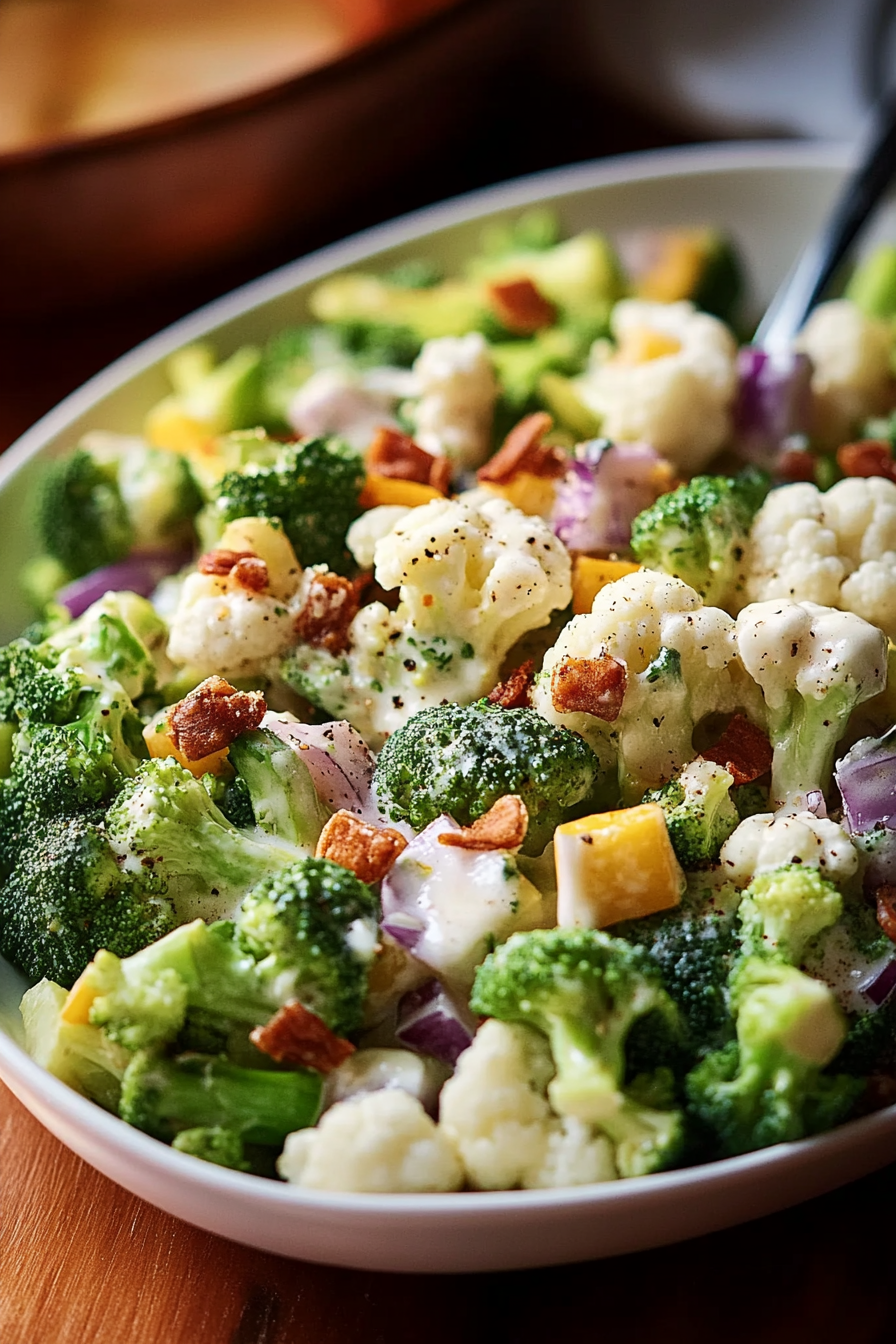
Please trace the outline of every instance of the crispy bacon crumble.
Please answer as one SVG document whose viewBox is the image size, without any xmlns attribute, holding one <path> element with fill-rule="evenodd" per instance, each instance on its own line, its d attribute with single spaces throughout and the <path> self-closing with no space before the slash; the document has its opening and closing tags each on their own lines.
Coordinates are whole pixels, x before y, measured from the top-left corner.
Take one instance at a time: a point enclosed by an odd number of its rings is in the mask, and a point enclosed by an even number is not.
<svg viewBox="0 0 896 1344">
<path fill-rule="evenodd" d="M 321 647 L 335 655 L 343 652 L 349 647 L 348 630 L 360 607 L 361 594 L 368 580 L 366 576 L 351 580 L 329 571 L 313 575 L 303 605 L 295 617 L 294 630 L 299 640 L 314 647 Z"/>
<path fill-rule="evenodd" d="M 551 693 L 553 706 L 560 713 L 585 712 L 608 722 L 615 722 L 621 711 L 627 684 L 626 667 L 608 654 L 593 659 L 565 658 L 553 668 L 551 680 Z"/>
<path fill-rule="evenodd" d="M 534 412 L 524 418 L 510 431 L 500 449 L 477 473 L 477 479 L 481 482 L 496 484 L 506 484 L 516 474 L 523 471 L 545 478 L 557 478 L 566 472 L 568 455 L 563 448 L 544 444 L 542 440 L 553 424 L 552 417 L 545 412 Z"/>
<path fill-rule="evenodd" d="M 363 882 L 374 883 L 382 880 L 400 854 L 407 847 L 407 841 L 400 833 L 390 828 L 379 828 L 362 820 L 349 811 L 342 809 L 331 816 L 322 830 L 316 849 L 316 857 L 330 860 L 350 870 Z"/>
<path fill-rule="evenodd" d="M 488 300 L 493 311 L 508 331 L 521 335 L 530 335 L 545 327 L 553 325 L 557 315 L 555 305 L 541 292 L 529 277 L 522 277 L 512 280 L 491 282 L 487 287 Z"/>
<path fill-rule="evenodd" d="M 190 761 L 198 760 L 229 747 L 238 736 L 259 726 L 267 708 L 264 696 L 259 692 L 239 691 L 223 678 L 212 675 L 168 711 L 168 729 L 176 747 Z"/>
<path fill-rule="evenodd" d="M 894 461 L 890 444 L 883 440 L 868 439 L 842 445 L 837 449 L 836 462 L 846 477 L 883 477 L 896 482 L 896 465 Z"/>
<path fill-rule="evenodd" d="M 718 742 L 702 752 L 703 758 L 724 767 L 733 777 L 735 785 L 750 783 L 761 777 L 771 768 L 773 752 L 766 734 L 742 715 L 737 714 L 732 717 Z"/>
<path fill-rule="evenodd" d="M 382 476 L 396 478 L 428 485 L 444 494 L 448 493 L 452 472 L 451 464 L 447 456 L 431 454 L 421 447 L 409 436 L 389 427 L 380 427 L 375 433 L 365 455 L 366 466 L 370 472 Z"/>
<path fill-rule="evenodd" d="M 507 795 L 497 800 L 487 812 L 478 818 L 469 826 L 456 831 L 443 832 L 439 836 L 439 842 L 444 845 L 471 850 L 482 851 L 497 849 L 517 849 L 524 841 L 528 825 L 528 812 L 522 799 L 516 795 Z"/>
<path fill-rule="evenodd" d="M 285 1005 L 267 1023 L 252 1030 L 249 1038 L 257 1048 L 278 1062 L 294 1064 L 328 1073 L 339 1067 L 355 1050 L 355 1046 L 349 1041 L 334 1034 L 319 1017 L 296 1000 Z"/>
<path fill-rule="evenodd" d="M 877 922 L 882 931 L 891 941 L 896 942 L 896 887 L 889 885 L 883 885 L 876 889 L 875 895 L 877 911 Z"/>
<path fill-rule="evenodd" d="M 488 702 L 506 709 L 525 708 L 529 706 L 533 681 L 534 659 L 529 659 L 511 672 L 506 680 L 497 684 L 487 696 Z"/>
</svg>

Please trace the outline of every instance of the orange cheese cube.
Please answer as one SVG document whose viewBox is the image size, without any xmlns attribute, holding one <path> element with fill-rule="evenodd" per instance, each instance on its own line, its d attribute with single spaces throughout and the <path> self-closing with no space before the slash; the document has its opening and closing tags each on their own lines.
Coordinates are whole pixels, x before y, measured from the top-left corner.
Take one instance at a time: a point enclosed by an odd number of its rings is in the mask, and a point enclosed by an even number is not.
<svg viewBox="0 0 896 1344">
<path fill-rule="evenodd" d="M 515 472 L 506 482 L 482 482 L 479 487 L 504 499 L 526 514 L 549 518 L 553 507 L 556 490 L 556 480 L 537 475 L 529 471 L 522 470 Z"/>
<path fill-rule="evenodd" d="M 228 747 L 196 760 L 189 760 L 176 745 L 168 729 L 167 720 L 163 714 L 150 722 L 142 732 L 151 757 L 163 759 L 171 756 L 198 779 L 205 773 L 220 774 L 228 759 Z"/>
<path fill-rule="evenodd" d="M 573 591 L 573 610 L 576 615 L 591 612 L 595 596 L 604 586 L 639 569 L 640 565 L 634 562 L 617 560 L 601 559 L 585 556 L 577 556 L 574 562 L 572 581 Z"/>
<path fill-rule="evenodd" d="M 427 484 L 374 474 L 368 474 L 359 501 L 362 509 L 366 510 L 382 505 L 404 505 L 413 508 L 444 497 L 438 490 Z"/>
<path fill-rule="evenodd" d="M 599 814 L 562 824 L 555 833 L 555 860 L 558 890 L 558 925 L 565 927 L 604 928 L 624 920 L 635 919 L 679 905 L 686 881 L 671 844 L 663 810 L 654 802 L 625 809 Z"/>
</svg>

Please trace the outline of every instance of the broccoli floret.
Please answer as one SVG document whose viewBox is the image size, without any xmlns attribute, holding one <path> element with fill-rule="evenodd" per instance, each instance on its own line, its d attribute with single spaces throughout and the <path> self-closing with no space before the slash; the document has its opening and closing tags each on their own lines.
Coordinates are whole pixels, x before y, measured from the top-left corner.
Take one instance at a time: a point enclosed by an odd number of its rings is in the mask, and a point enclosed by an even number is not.
<svg viewBox="0 0 896 1344">
<path fill-rule="evenodd" d="M 599 771 L 599 762 L 589 746 L 576 733 L 548 724 L 536 711 L 525 708 L 507 710 L 483 700 L 465 707 L 451 704 L 421 710 L 389 737 L 378 758 L 374 784 L 382 805 L 392 820 L 408 821 L 418 832 L 444 812 L 465 826 L 486 812 L 500 797 L 515 793 L 523 799 L 530 818 L 523 854 L 540 854 L 558 825 L 588 799 Z"/>
<path fill-rule="evenodd" d="M 255 825 L 255 816 L 253 811 L 251 798 L 247 784 L 239 775 L 230 778 L 224 775 L 213 775 L 208 773 L 202 776 L 202 782 L 213 801 L 231 824 L 238 829 L 252 829 Z"/>
<path fill-rule="evenodd" d="M 257 829 L 252 835 L 235 829 L 215 804 L 201 782 L 171 757 L 144 761 L 133 778 L 126 782 L 106 814 L 105 823 L 111 845 L 125 873 L 151 872 L 164 885 L 182 922 L 197 916 L 218 916 L 233 911 L 251 886 L 301 857 L 303 852 L 287 842 L 270 837 Z"/>
<path fill-rule="evenodd" d="M 62 565 L 70 578 L 76 578 L 121 559 L 129 552 L 134 542 L 134 531 L 118 486 L 114 467 L 101 464 L 87 451 L 80 449 L 67 456 L 49 464 L 41 474 L 35 506 L 37 531 L 42 550 Z"/>
<path fill-rule="evenodd" d="M 822 876 L 818 868 L 798 863 L 758 873 L 744 892 L 738 911 L 744 955 L 771 953 L 794 965 L 799 965 L 806 947 L 819 934 L 836 923 L 842 914 L 843 900 L 838 889 Z"/>
<path fill-rule="evenodd" d="M 718 1048 L 734 1035 L 734 1023 L 729 1004 L 728 979 L 740 946 L 731 903 L 724 888 L 694 886 L 694 878 L 680 906 L 671 911 L 617 926 L 616 933 L 642 946 L 659 969 L 664 987 L 677 1005 L 686 1027 L 687 1047 L 693 1057 Z"/>
<path fill-rule="evenodd" d="M 729 792 L 734 778 L 721 766 L 699 758 L 684 769 L 679 776 L 657 790 L 647 791 L 644 802 L 655 802 L 663 809 L 672 846 L 680 863 L 685 870 L 698 868 L 715 862 L 726 839 L 736 829 L 740 819 Z"/>
<path fill-rule="evenodd" d="M 138 1051 L 129 1064 L 123 1079 L 120 1109 L 122 1119 L 153 1136 L 169 1142 L 184 1130 L 223 1128 L 245 1142 L 281 1147 L 287 1134 L 315 1123 L 321 1111 L 322 1076 L 309 1070 L 279 1071 L 239 1067 L 221 1058 L 190 1054 L 169 1059 L 148 1051 Z"/>
<path fill-rule="evenodd" d="M 75 1090 L 117 1115 L 120 1099 L 121 1081 L 130 1058 L 128 1052 L 111 1040 L 97 1027 L 86 1024 L 72 1024 L 62 1019 L 61 1012 L 67 998 L 66 989 L 44 978 L 26 992 L 22 999 L 21 1008 L 27 1052 L 36 1062 Z"/>
<path fill-rule="evenodd" d="M 366 477 L 361 456 L 343 441 L 331 436 L 282 445 L 273 465 L 250 464 L 240 472 L 227 472 L 221 480 L 214 508 L 221 526 L 242 517 L 278 518 L 303 567 L 322 563 L 338 573 L 354 572 L 354 563 L 344 543 L 348 527 L 361 510 L 358 500 Z"/>
<path fill-rule="evenodd" d="M 102 828 L 85 816 L 60 816 L 45 819 L 33 833 L 31 843 L 20 843 L 15 864 L 0 891 L 0 952 L 33 981 L 45 977 L 69 988 L 99 948 L 105 947 L 124 957 L 169 931 L 175 922 L 172 907 L 151 870 L 139 868 L 123 872 Z"/>
<path fill-rule="evenodd" d="M 635 1022 L 655 1013 L 666 1019 L 671 1031 L 677 1029 L 678 1011 L 661 984 L 659 973 L 643 949 L 598 931 L 563 928 L 516 934 L 487 957 L 478 970 L 470 1003 L 473 1012 L 530 1025 L 548 1035 L 557 1072 L 547 1091 L 553 1108 L 562 1115 L 574 1116 L 601 1128 L 615 1144 L 617 1167 L 623 1176 L 643 1174 L 669 1166 L 680 1154 L 683 1143 L 682 1116 L 677 1110 L 663 1111 L 642 1104 L 623 1091 L 626 1068 L 626 1040 Z"/>
<path fill-rule="evenodd" d="M 246 787 L 250 813 L 259 829 L 266 834 L 311 852 L 330 813 L 317 794 L 308 769 L 300 755 L 269 730 L 259 729 L 242 735 L 231 744 L 229 761 Z"/>
<path fill-rule="evenodd" d="M 768 789 L 761 785 L 754 783 L 736 785 L 730 792 L 731 797 L 741 821 L 758 814 L 767 813 L 771 810 L 769 802 Z"/>
<path fill-rule="evenodd" d="M 141 438 L 94 430 L 82 439 L 78 450 L 88 453 L 100 468 L 115 480 L 132 532 L 132 545 L 139 548 L 165 547 L 190 538 L 191 521 L 201 505 L 202 497 L 186 457 L 178 452 L 150 446 Z"/>
<path fill-rule="evenodd" d="M 184 1130 L 176 1134 L 171 1145 L 176 1150 L 226 1168 L 243 1171 L 250 1171 L 253 1165 L 245 1159 L 245 1147 L 242 1137 L 237 1131 L 219 1126 L 202 1126 Z"/>
<path fill-rule="evenodd" d="M 768 475 L 749 467 L 736 477 L 697 476 L 685 485 L 660 497 L 656 503 L 636 517 L 632 526 L 631 546 L 635 556 L 645 566 L 673 575 L 687 583 L 702 595 L 707 605 L 725 607 L 743 587 L 742 563 L 752 521 L 770 488 Z"/>
<path fill-rule="evenodd" d="M 376 931 L 379 908 L 373 892 L 350 871 L 328 860 L 306 858 L 255 886 L 243 902 L 236 919 L 237 937 L 257 961 L 257 974 L 279 994 L 297 998 L 337 1034 L 344 1035 L 361 1026 L 369 966 L 376 944 Z"/>
<path fill-rule="evenodd" d="M 865 1079 L 872 1073 L 883 1072 L 891 1076 L 896 1072 L 896 1001 L 891 1000 L 876 1011 L 853 1016 L 845 1042 L 834 1062 L 837 1072 Z"/>
<path fill-rule="evenodd" d="M 76 667 L 95 677 L 116 682 L 134 700 L 153 691 L 156 683 L 156 668 L 152 652 L 164 649 L 169 635 L 166 624 L 146 599 L 131 592 L 109 592 L 92 605 L 77 619 L 61 627 L 38 646 L 39 656 L 59 668 Z"/>
<path fill-rule="evenodd" d="M 737 1024 L 737 1040 L 706 1056 L 687 1077 L 686 1088 L 690 1111 L 708 1135 L 708 1147 L 713 1156 L 728 1156 L 803 1137 L 829 1128 L 847 1117 L 864 1084 L 847 1075 L 828 1076 L 821 1071 L 835 1058 L 846 1036 L 846 1023 L 828 987 L 777 959 L 745 957 L 735 972 L 732 988 Z"/>
<path fill-rule="evenodd" d="M 83 686 L 83 679 L 78 672 L 70 668 L 56 669 L 45 662 L 39 649 L 24 640 L 18 640 L 0 649 L 0 719 L 7 722 L 26 720 L 39 723 L 63 723 L 76 717 L 78 699 Z"/>
</svg>

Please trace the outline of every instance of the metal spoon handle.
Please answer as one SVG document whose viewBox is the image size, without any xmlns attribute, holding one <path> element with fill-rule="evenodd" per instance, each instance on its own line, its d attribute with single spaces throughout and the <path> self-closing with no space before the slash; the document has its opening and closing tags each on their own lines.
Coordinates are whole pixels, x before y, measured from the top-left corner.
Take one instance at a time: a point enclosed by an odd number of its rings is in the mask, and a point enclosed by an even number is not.
<svg viewBox="0 0 896 1344">
<path fill-rule="evenodd" d="M 858 166 L 846 181 L 823 228 L 804 250 L 775 295 L 756 330 L 752 343 L 771 352 L 789 347 L 812 309 L 819 300 L 841 261 L 896 174 L 896 93 L 891 92 L 879 104 L 874 116 L 866 148 Z"/>
</svg>

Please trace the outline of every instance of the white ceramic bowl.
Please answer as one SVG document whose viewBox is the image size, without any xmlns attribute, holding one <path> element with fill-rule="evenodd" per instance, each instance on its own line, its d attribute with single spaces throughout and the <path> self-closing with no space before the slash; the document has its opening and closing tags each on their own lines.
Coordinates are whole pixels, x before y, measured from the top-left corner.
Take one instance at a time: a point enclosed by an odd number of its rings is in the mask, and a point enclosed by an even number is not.
<svg viewBox="0 0 896 1344">
<path fill-rule="evenodd" d="M 247 1244 L 289 1256 L 345 1266 L 394 1271 L 461 1271 L 518 1268 L 621 1253 L 686 1238 L 777 1210 L 856 1178 L 896 1158 L 896 1106 L 824 1135 L 699 1168 L 571 1190 L 411 1196 L 316 1195 L 197 1161 L 147 1137 L 76 1095 L 33 1063 L 23 1052 L 17 1004 L 25 984 L 0 961 L 0 1074 L 19 1099 L 68 1146 L 122 1186 L 191 1223 Z M 635 226 L 713 222 L 733 233 L 749 264 L 754 305 L 762 306 L 822 214 L 843 176 L 849 154 L 831 146 L 778 145 L 710 148 L 648 154 L 543 174 L 427 210 L 319 252 L 210 305 L 122 358 L 51 412 L 0 459 L 0 523 L 6 572 L 11 577 L 33 549 L 24 509 L 27 491 L 42 458 L 72 446 L 88 427 L 134 432 L 147 408 L 166 391 L 161 362 L 171 351 L 199 336 L 212 336 L 223 355 L 303 317 L 307 287 L 332 270 L 361 264 L 388 267 L 409 256 L 427 255 L 449 267 L 474 249 L 483 219 L 503 216 L 537 200 L 554 204 L 568 232 L 592 225 L 613 232 Z M 0 638 L 11 638 L 28 618 L 10 578 L 0 596 Z"/>
</svg>

